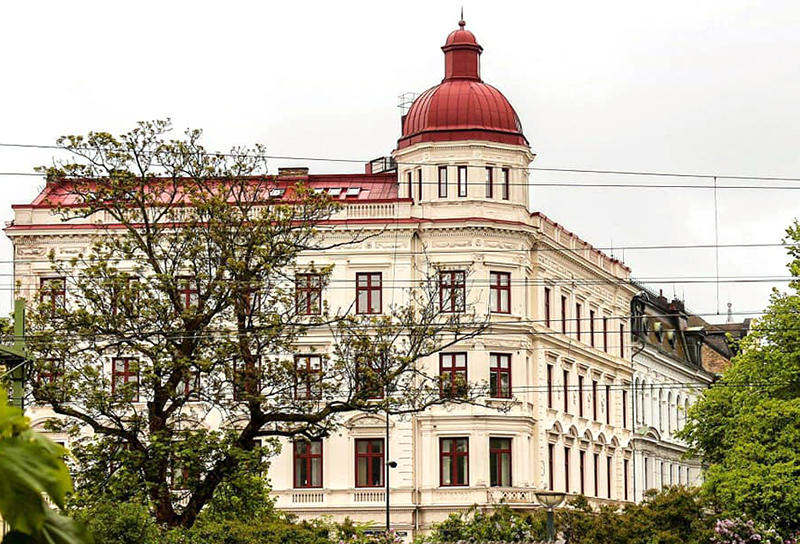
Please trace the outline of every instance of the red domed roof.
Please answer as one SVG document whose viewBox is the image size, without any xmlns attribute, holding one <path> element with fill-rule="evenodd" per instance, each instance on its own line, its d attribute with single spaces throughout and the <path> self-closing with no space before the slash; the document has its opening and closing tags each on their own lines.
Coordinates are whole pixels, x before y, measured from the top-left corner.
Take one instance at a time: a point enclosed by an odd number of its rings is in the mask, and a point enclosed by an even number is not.
<svg viewBox="0 0 800 544">
<path fill-rule="evenodd" d="M 451 32 L 442 48 L 445 54 L 445 77 L 442 83 L 428 90 L 417 98 L 404 118 L 402 136 L 398 142 L 398 150 L 420 142 L 467 140 L 482 140 L 515 145 L 527 145 L 518 116 L 509 102 L 499 90 L 483 82 L 480 77 L 479 56 L 482 50 L 473 33 L 464 29 L 465 22 L 461 20 L 459 29 Z"/>
</svg>

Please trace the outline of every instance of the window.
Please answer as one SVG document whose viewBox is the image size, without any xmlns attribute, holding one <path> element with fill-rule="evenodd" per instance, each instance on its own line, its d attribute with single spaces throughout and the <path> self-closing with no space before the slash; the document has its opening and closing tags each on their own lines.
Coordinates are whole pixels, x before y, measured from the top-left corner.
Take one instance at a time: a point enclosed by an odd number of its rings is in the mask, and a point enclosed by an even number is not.
<svg viewBox="0 0 800 544">
<path fill-rule="evenodd" d="M 555 444 L 548 444 L 548 490 L 554 491 L 554 454 Z"/>
<path fill-rule="evenodd" d="M 422 173 L 422 169 L 418 169 L 417 172 L 418 195 L 418 200 L 420 203 L 423 197 L 423 188 Z"/>
<path fill-rule="evenodd" d="M 440 166 L 438 169 L 438 195 L 441 199 L 447 197 L 447 166 Z"/>
<path fill-rule="evenodd" d="M 547 404 L 548 408 L 553 408 L 553 365 L 549 364 L 547 366 Z"/>
<path fill-rule="evenodd" d="M 413 175 L 411 171 L 407 171 L 407 182 L 408 196 L 412 201 L 412 205 L 413 203 Z"/>
<path fill-rule="evenodd" d="M 585 456 L 586 452 L 583 450 L 579 450 L 579 465 L 580 487 L 580 494 L 585 495 L 585 478 L 586 474 L 585 465 Z"/>
<path fill-rule="evenodd" d="M 51 315 L 55 315 L 56 310 L 63 309 L 65 305 L 66 285 L 64 276 L 55 278 L 40 278 L 40 301 L 42 304 L 50 307 Z"/>
<path fill-rule="evenodd" d="M 300 315 L 318 315 L 321 313 L 322 287 L 323 283 L 321 274 L 309 273 L 307 274 L 297 274 L 295 277 L 295 292 L 297 312 Z"/>
<path fill-rule="evenodd" d="M 112 394 L 116 394 L 119 388 L 125 393 L 130 395 L 130 400 L 134 402 L 138 402 L 138 370 L 136 361 L 132 358 L 114 358 L 112 361 Z"/>
<path fill-rule="evenodd" d="M 595 348 L 595 311 L 590 309 L 589 315 L 590 337 L 590 345 Z"/>
<path fill-rule="evenodd" d="M 385 465 L 384 458 L 384 439 L 355 439 L 356 487 L 379 487 L 383 486 Z"/>
<path fill-rule="evenodd" d="M 468 445 L 468 438 L 440 438 L 440 486 L 465 486 L 469 484 L 468 473 L 469 462 Z"/>
<path fill-rule="evenodd" d="M 612 457 L 608 456 L 607 459 L 607 486 L 606 495 L 609 500 L 612 496 L 612 486 L 613 476 L 612 472 L 613 466 L 613 462 Z"/>
<path fill-rule="evenodd" d="M 544 302 L 545 324 L 547 328 L 551 327 L 551 292 L 550 288 L 546 287 L 544 289 Z"/>
<path fill-rule="evenodd" d="M 502 200 L 509 200 L 510 196 L 510 172 L 508 168 L 502 168 Z"/>
<path fill-rule="evenodd" d="M 440 356 L 440 393 L 443 398 L 452 398 L 465 396 L 467 392 L 467 357 L 466 353 L 442 353 Z"/>
<path fill-rule="evenodd" d="M 439 271 L 439 297 L 440 307 L 442 312 L 450 313 L 465 312 L 465 283 L 466 273 L 463 271 Z"/>
<path fill-rule="evenodd" d="M 599 470 L 599 454 L 594 452 L 593 457 L 593 464 L 594 486 L 594 496 L 599 498 L 599 481 L 600 477 Z"/>
<path fill-rule="evenodd" d="M 294 387 L 294 397 L 298 400 L 316 400 L 321 399 L 322 395 L 321 389 L 322 373 L 322 358 L 318 355 L 296 355 L 294 359 L 295 364 Z"/>
<path fill-rule="evenodd" d="M 578 402 L 579 406 L 578 415 L 583 418 L 584 412 L 584 376 L 580 375 L 578 377 Z"/>
<path fill-rule="evenodd" d="M 177 278 L 178 280 L 178 293 L 181 307 L 185 309 L 198 305 L 199 301 L 199 292 L 197 283 L 194 277 L 190 276 L 181 276 Z"/>
<path fill-rule="evenodd" d="M 627 429 L 627 391 L 623 389 L 622 394 L 622 427 Z"/>
<path fill-rule="evenodd" d="M 485 170 L 486 197 L 487 198 L 493 198 L 493 167 L 486 167 Z"/>
<path fill-rule="evenodd" d="M 458 197 L 467 197 L 467 166 L 458 166 L 458 176 L 457 180 L 458 186 Z"/>
<path fill-rule="evenodd" d="M 185 397 L 189 397 L 193 391 L 197 390 L 199 386 L 200 376 L 199 372 L 190 369 L 186 369 L 183 376 L 181 378 L 176 387 L 176 395 L 182 395 Z"/>
<path fill-rule="evenodd" d="M 294 442 L 294 488 L 317 488 L 322 487 L 322 465 L 323 447 L 322 440 L 299 440 Z"/>
<path fill-rule="evenodd" d="M 569 383 L 569 372 L 566 368 L 563 371 L 563 380 L 564 390 L 563 405 L 564 403 L 563 409 L 566 414 L 569 410 L 568 411 L 569 403 L 568 391 Z"/>
<path fill-rule="evenodd" d="M 629 500 L 628 491 L 628 479 L 629 463 L 628 459 L 623 459 L 623 468 L 624 490 L 624 500 Z"/>
<path fill-rule="evenodd" d="M 251 397 L 257 395 L 260 391 L 260 362 L 244 362 L 235 358 L 233 365 L 233 400 L 238 401 L 247 400 L 247 397 Z"/>
<path fill-rule="evenodd" d="M 592 380 L 592 399 L 593 417 L 593 421 L 598 421 L 597 413 L 598 403 L 598 383 L 596 380 Z"/>
<path fill-rule="evenodd" d="M 619 329 L 620 351 L 620 357 L 624 358 L 625 354 L 624 330 L 624 324 L 620 324 Z"/>
<path fill-rule="evenodd" d="M 511 448 L 512 438 L 496 438 L 492 437 L 490 440 L 490 486 L 495 487 L 511 487 L 512 478 L 511 477 L 511 459 L 512 453 Z"/>
<path fill-rule="evenodd" d="M 504 272 L 490 272 L 490 308 L 492 312 L 499 313 L 510 313 L 510 273 Z"/>
<path fill-rule="evenodd" d="M 138 284 L 139 278 L 135 277 L 127 276 L 121 281 L 115 281 L 112 286 L 111 315 L 117 315 L 120 309 L 125 307 L 127 302 L 131 309 L 135 311 L 138 304 Z"/>
<path fill-rule="evenodd" d="M 504 354 L 490 353 L 490 395 L 494 398 L 511 398 L 511 354 Z"/>
<path fill-rule="evenodd" d="M 365 399 L 380 399 L 384 398 L 383 380 L 383 370 L 378 362 L 372 362 L 368 363 L 356 364 L 356 392 L 360 394 L 363 393 Z"/>
<path fill-rule="evenodd" d="M 565 446 L 564 449 L 564 465 L 565 483 L 565 487 L 564 489 L 566 493 L 570 493 L 570 458 L 571 452 L 570 448 Z"/>
<path fill-rule="evenodd" d="M 604 316 L 603 319 L 603 348 L 605 352 L 608 352 L 608 318 Z"/>
<path fill-rule="evenodd" d="M 356 289 L 357 293 L 356 310 L 357 314 L 380 314 L 382 311 L 382 273 L 356 273 Z"/>
<path fill-rule="evenodd" d="M 576 337 L 580 342 L 581 338 L 581 323 L 582 307 L 580 303 L 576 303 L 575 308 L 576 333 Z"/>
<path fill-rule="evenodd" d="M 561 331 L 564 335 L 567 333 L 567 297 L 562 295 L 561 300 Z"/>
<path fill-rule="evenodd" d="M 610 424 L 611 405 L 610 404 L 610 392 L 611 386 L 607 384 L 605 387 L 605 406 L 606 424 Z"/>
</svg>

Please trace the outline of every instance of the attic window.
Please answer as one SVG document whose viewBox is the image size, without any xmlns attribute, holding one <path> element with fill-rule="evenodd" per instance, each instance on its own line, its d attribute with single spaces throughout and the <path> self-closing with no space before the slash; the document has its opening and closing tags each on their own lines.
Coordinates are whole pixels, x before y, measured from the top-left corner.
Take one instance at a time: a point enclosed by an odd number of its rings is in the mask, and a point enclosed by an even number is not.
<svg viewBox="0 0 800 544">
<path fill-rule="evenodd" d="M 313 189 L 314 194 L 321 194 L 325 192 L 325 188 L 322 188 L 318 187 Z"/>
<path fill-rule="evenodd" d="M 655 322 L 653 325 L 653 329 L 658 342 L 662 342 L 663 332 L 663 327 L 661 322 Z"/>
<path fill-rule="evenodd" d="M 674 349 L 676 344 L 676 337 L 675 330 L 668 330 L 666 333 L 667 339 L 671 347 Z"/>
<path fill-rule="evenodd" d="M 354 197 L 358 196 L 362 188 L 358 187 L 351 187 L 347 189 L 346 194 L 347 197 Z"/>
<path fill-rule="evenodd" d="M 270 190 L 269 196 L 272 198 L 278 198 L 282 197 L 285 192 L 285 189 L 279 188 L 274 188 Z"/>
<path fill-rule="evenodd" d="M 332 196 L 336 197 L 340 196 L 342 192 L 342 188 L 329 188 L 328 191 L 329 195 Z"/>
</svg>

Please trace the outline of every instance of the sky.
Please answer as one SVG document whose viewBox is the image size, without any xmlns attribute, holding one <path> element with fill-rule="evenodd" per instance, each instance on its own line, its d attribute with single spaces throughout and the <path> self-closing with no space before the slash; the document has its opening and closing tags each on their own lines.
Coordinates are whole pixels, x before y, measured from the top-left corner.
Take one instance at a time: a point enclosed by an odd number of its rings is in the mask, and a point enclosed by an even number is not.
<svg viewBox="0 0 800 544">
<path fill-rule="evenodd" d="M 425 91 L 443 78 L 443 42 L 457 26 L 462 2 L 408 0 L 404 2 L 217 2 L 160 0 L 43 2 L 6 2 L 0 10 L 0 50 L 3 54 L 0 90 L 0 144 L 53 144 L 58 136 L 93 131 L 125 132 L 141 120 L 171 118 L 177 130 L 203 128 L 206 148 L 225 151 L 236 145 L 263 143 L 271 155 L 363 161 L 390 154 L 400 133 L 399 94 Z M 481 62 L 483 80 L 500 89 L 514 105 L 536 158 L 533 167 L 800 178 L 800 31 L 800 3 L 792 0 L 616 1 L 463 1 L 464 19 L 484 49 Z M 725 247 L 715 248 L 634 250 L 634 246 L 779 244 L 800 210 L 800 181 L 719 180 L 715 203 L 712 179 L 533 171 L 531 206 L 631 266 L 633 276 L 686 301 L 687 307 L 714 322 L 724 321 L 728 301 L 739 319 L 765 309 L 772 288 L 787 289 L 786 250 L 781 247 Z M 58 151 L 0 146 L 0 222 L 13 219 L 11 204 L 29 203 L 43 186 L 41 177 L 6 175 L 51 164 Z M 0 315 L 8 315 L 13 297 L 10 242 L 0 236 Z M 270 172 L 281 166 L 309 166 L 312 173 L 364 171 L 359 162 L 270 160 Z M 537 186 L 548 183 L 589 184 L 659 184 L 660 188 Z M 715 283 L 717 276 L 735 281 Z"/>
</svg>

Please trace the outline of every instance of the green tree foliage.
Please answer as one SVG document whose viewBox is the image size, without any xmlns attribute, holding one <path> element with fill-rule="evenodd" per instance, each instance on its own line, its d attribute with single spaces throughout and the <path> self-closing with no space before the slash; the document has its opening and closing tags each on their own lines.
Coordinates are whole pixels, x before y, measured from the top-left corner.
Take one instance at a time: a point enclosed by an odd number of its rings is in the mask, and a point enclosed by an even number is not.
<svg viewBox="0 0 800 544">
<path fill-rule="evenodd" d="M 788 293 L 773 291 L 765 315 L 756 321 L 749 335 L 741 344 L 741 354 L 735 357 L 721 379 L 690 409 L 684 435 L 709 465 L 705 478 L 704 489 L 717 508 L 729 516 L 751 519 L 766 527 L 773 527 L 786 536 L 800 528 L 800 401 L 800 247 L 793 245 L 788 247 L 792 260 L 788 266 L 793 279 Z M 789 241 L 795 244 L 800 240 L 800 225 L 796 222 L 787 231 Z"/>
<path fill-rule="evenodd" d="M 200 143 L 200 131 L 188 131 L 183 139 L 168 139 L 169 121 L 146 122 L 122 136 L 100 133 L 60 138 L 58 142 L 75 159 L 47 169 L 48 189 L 63 221 L 88 221 L 93 227 L 91 245 L 76 256 L 51 255 L 52 274 L 66 279 L 46 282 L 30 315 L 29 349 L 37 356 L 31 386 L 36 401 L 48 404 L 71 431 L 92 430 L 75 445 L 76 485 L 83 505 L 102 500 L 146 502 L 161 525 L 190 527 L 219 490 L 246 474 L 263 474 L 276 437 L 324 437 L 350 412 L 412 412 L 440 402 L 438 380 L 423 373 L 419 359 L 480 332 L 471 313 L 445 314 L 439 309 L 435 280 L 423 269 L 406 306 L 386 307 L 382 316 L 358 316 L 330 313 L 322 300 L 295 299 L 295 273 L 314 273 L 324 288 L 330 269 L 298 262 L 298 255 L 307 250 L 316 255 L 382 234 L 381 229 L 355 232 L 329 226 L 340 207 L 324 194 L 267 176 L 263 148 L 236 148 L 226 154 L 208 153 Z M 295 364 L 293 354 L 309 350 L 311 333 L 321 343 L 332 337 L 334 345 L 314 374 Z M 379 402 L 371 400 L 377 390 L 393 393 Z M 305 315 L 310 304 L 317 315 Z"/>
<path fill-rule="evenodd" d="M 424 540 L 435 543 L 449 543 L 463 541 L 476 543 L 481 542 L 501 541 L 508 542 L 528 542 L 546 539 L 546 519 L 543 512 L 537 512 L 533 514 L 518 512 L 503 503 L 492 509 L 484 509 L 474 506 L 464 513 L 451 513 L 445 521 L 435 525 L 431 532 Z"/>
<path fill-rule="evenodd" d="M 70 477 L 63 459 L 65 450 L 45 437 L 32 431 L 29 426 L 29 420 L 21 414 L 19 409 L 8 405 L 5 392 L 0 389 L 0 516 L 11 526 L 11 531 L 3 540 L 3 544 L 25 543 L 34 544 L 80 544 L 88 541 L 82 528 L 71 519 L 56 512 L 48 506 L 45 497 L 49 498 L 60 510 L 64 508 L 67 493 L 72 489 Z"/>
</svg>

